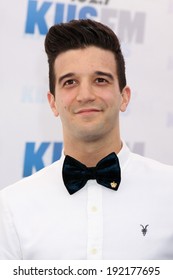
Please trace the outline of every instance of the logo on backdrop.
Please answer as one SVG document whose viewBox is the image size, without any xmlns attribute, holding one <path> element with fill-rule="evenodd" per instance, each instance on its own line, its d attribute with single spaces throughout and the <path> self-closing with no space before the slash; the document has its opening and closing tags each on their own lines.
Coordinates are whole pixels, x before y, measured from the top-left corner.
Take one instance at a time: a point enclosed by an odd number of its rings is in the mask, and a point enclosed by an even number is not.
<svg viewBox="0 0 173 280">
<path fill-rule="evenodd" d="M 46 1 L 28 0 L 25 29 L 25 34 L 33 34 L 38 33 L 41 35 L 45 35 L 48 31 L 51 25 L 58 23 L 71 21 L 69 20 L 80 18 L 80 19 L 91 18 L 102 22 L 109 26 L 114 30 L 116 29 L 116 32 L 120 39 L 128 43 L 134 42 L 139 43 L 143 43 L 144 39 L 144 35 L 146 18 L 146 13 L 139 11 L 134 12 L 130 10 L 126 9 L 119 10 L 109 5 L 109 0 L 69 0 L 68 3 L 63 3 L 60 1 Z"/>
<path fill-rule="evenodd" d="M 55 143 L 49 142 L 41 142 L 38 147 L 38 143 L 32 142 L 27 142 L 25 148 L 24 160 L 23 171 L 23 177 L 29 176 L 30 175 L 36 171 L 38 171 L 46 166 L 45 158 L 47 153 L 52 153 L 52 157 L 48 157 L 51 158 L 51 163 L 52 163 L 60 158 L 62 150 L 62 142 L 53 142 Z"/>
</svg>

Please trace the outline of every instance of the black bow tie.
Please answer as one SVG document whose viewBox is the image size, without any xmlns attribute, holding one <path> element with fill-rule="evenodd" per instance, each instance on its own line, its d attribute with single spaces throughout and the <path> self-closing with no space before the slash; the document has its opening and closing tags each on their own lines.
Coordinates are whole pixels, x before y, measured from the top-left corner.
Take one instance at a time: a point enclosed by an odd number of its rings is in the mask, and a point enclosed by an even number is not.
<svg viewBox="0 0 173 280">
<path fill-rule="evenodd" d="M 96 166 L 97 167 L 87 167 L 83 164 L 75 159 L 69 156 L 66 156 L 64 161 L 62 173 L 63 177 L 64 183 L 69 193 L 72 194 L 83 188 L 89 179 L 96 179 L 97 183 L 102 185 L 113 190 L 117 190 L 119 186 L 121 179 L 121 172 L 118 158 L 114 152 L 113 152 L 101 160 L 100 160 Z"/>
</svg>

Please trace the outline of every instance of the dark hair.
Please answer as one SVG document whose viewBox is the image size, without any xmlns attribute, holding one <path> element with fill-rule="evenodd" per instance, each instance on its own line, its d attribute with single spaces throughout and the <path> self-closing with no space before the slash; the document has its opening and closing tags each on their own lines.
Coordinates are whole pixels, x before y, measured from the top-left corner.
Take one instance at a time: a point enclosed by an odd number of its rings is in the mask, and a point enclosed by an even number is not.
<svg viewBox="0 0 173 280">
<path fill-rule="evenodd" d="M 50 28 L 46 36 L 45 41 L 45 50 L 47 54 L 48 58 L 49 68 L 49 82 L 50 92 L 55 95 L 55 82 L 54 63 L 56 58 L 59 54 L 72 49 L 76 49 L 85 48 L 91 46 L 95 46 L 103 49 L 112 51 L 115 57 L 117 68 L 117 72 L 120 89 L 122 91 L 126 84 L 125 68 L 125 64 L 123 54 L 122 54 L 119 41 L 115 33 L 108 27 L 99 22 L 94 21 L 89 19 L 83 19 L 79 20 L 73 20 L 67 23 L 56 24 Z"/>
</svg>

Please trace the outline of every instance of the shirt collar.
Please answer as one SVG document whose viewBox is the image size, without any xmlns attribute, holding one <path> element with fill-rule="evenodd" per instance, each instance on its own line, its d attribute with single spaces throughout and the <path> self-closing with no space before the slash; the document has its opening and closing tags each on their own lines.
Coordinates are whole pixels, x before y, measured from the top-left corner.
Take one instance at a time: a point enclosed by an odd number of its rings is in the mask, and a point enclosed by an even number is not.
<svg viewBox="0 0 173 280">
<path fill-rule="evenodd" d="M 123 170 L 128 162 L 128 161 L 130 157 L 130 150 L 126 144 L 124 140 L 122 140 L 122 147 L 118 154 L 117 154 L 119 161 L 121 169 Z M 61 157 L 60 160 L 63 166 L 63 163 L 65 158 L 64 149 L 62 149 Z"/>
<path fill-rule="evenodd" d="M 122 170 L 125 168 L 129 160 L 130 156 L 130 150 L 126 144 L 125 141 L 122 141 L 122 147 L 119 153 L 117 154 L 119 161 L 121 169 Z"/>
</svg>

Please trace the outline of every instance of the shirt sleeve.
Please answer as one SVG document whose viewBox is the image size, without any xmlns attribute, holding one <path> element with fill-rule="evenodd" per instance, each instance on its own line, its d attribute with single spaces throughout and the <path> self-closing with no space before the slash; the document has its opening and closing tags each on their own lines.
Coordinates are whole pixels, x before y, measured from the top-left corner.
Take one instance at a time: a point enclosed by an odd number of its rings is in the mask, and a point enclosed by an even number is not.
<svg viewBox="0 0 173 280">
<path fill-rule="evenodd" d="M 17 260 L 22 259 L 22 257 L 19 239 L 17 233 L 13 219 L 12 211 L 10 211 L 7 201 L 6 197 L 8 193 L 6 195 L 5 189 L 1 191 L 0 192 L 0 260 Z"/>
</svg>

